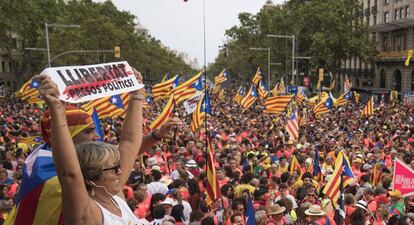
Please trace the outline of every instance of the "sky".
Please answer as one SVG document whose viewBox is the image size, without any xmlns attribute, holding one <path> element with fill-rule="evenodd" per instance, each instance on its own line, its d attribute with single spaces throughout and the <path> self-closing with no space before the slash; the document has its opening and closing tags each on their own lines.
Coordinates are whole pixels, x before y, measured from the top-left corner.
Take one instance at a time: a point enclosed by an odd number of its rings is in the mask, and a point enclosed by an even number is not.
<svg viewBox="0 0 414 225">
<path fill-rule="evenodd" d="M 203 0 L 189 0 L 185 3 L 184 0 L 112 0 L 119 10 L 128 11 L 132 14 L 138 17 L 141 24 L 148 29 L 151 35 L 162 42 L 166 46 L 174 50 L 187 53 L 190 59 L 198 58 L 197 59 L 200 66 L 204 65 L 203 8 Z M 254 14 L 260 11 L 261 7 L 265 4 L 266 0 L 205 0 L 206 38 L 206 56 L 207 64 L 213 62 L 218 54 L 219 48 L 226 40 L 225 31 L 235 25 L 239 25 L 238 14 L 241 12 L 248 12 Z M 273 0 L 273 3 L 280 4 L 284 0 Z"/>
</svg>

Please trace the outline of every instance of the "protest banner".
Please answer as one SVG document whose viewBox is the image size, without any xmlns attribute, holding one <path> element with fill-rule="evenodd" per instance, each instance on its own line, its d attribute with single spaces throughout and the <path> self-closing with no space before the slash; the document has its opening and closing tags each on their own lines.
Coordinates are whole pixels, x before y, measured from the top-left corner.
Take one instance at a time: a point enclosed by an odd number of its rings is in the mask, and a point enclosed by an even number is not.
<svg viewBox="0 0 414 225">
<path fill-rule="evenodd" d="M 185 109 L 187 113 L 187 115 L 193 113 L 196 108 L 199 101 L 202 96 L 202 93 L 204 92 L 198 91 L 194 96 L 190 98 L 186 101 L 183 104 Z"/>
<path fill-rule="evenodd" d="M 408 196 L 414 195 L 414 170 L 409 166 L 402 161 L 400 159 L 396 158 L 394 164 L 393 185 L 393 190 L 399 190 L 403 196 L 407 197 Z"/>
<path fill-rule="evenodd" d="M 132 69 L 126 61 L 116 62 L 92 65 L 76 66 L 71 66 L 48 68 L 41 73 L 48 76 L 57 84 L 60 94 L 59 99 L 66 102 L 77 103 L 88 101 L 104 97 L 111 96 L 128 92 L 143 88 L 144 85 L 138 82 L 134 74 Z"/>
</svg>

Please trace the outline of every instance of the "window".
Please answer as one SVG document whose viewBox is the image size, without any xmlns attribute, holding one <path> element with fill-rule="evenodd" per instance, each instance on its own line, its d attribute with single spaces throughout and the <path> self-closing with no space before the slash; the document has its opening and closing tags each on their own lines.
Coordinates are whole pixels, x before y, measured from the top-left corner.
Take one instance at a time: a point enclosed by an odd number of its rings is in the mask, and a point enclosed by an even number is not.
<svg viewBox="0 0 414 225">
<path fill-rule="evenodd" d="M 384 0 L 384 5 L 388 5 L 390 1 L 391 0 Z"/>
<path fill-rule="evenodd" d="M 6 65 L 4 61 L 2 61 L 1 64 L 2 68 L 1 66 L 2 71 L 0 72 L 6 72 L 6 67 L 5 69 Z"/>
<path fill-rule="evenodd" d="M 408 17 L 409 15 L 409 6 L 406 6 L 405 9 L 405 17 Z"/>
<path fill-rule="evenodd" d="M 370 27 L 370 16 L 367 16 L 366 19 L 368 27 L 369 25 Z"/>
<path fill-rule="evenodd" d="M 389 21 L 389 12 L 384 12 L 384 16 L 383 21 L 384 23 L 388 23 Z"/>
<path fill-rule="evenodd" d="M 396 69 L 398 70 L 395 70 L 393 76 L 394 74 L 393 79 L 393 90 L 395 90 L 399 92 L 401 92 L 401 74 L 400 70 Z"/>
<path fill-rule="evenodd" d="M 388 43 L 388 36 L 385 32 L 385 34 L 383 34 L 382 39 L 382 51 L 387 51 L 389 50 L 388 46 L 389 48 Z"/>
<path fill-rule="evenodd" d="M 397 20 L 398 18 L 399 10 L 397 9 L 395 9 L 394 20 Z"/>
<path fill-rule="evenodd" d="M 367 8 L 370 9 L 370 4 L 371 0 L 367 0 Z"/>
<path fill-rule="evenodd" d="M 12 62 L 9 62 L 9 63 L 8 67 L 9 65 L 8 72 L 12 72 L 12 67 L 13 69 L 12 64 Z"/>
<path fill-rule="evenodd" d="M 377 18 L 376 15 L 373 15 L 373 25 L 376 25 L 378 23 L 376 22 Z"/>
<path fill-rule="evenodd" d="M 385 88 L 386 86 L 386 74 L 384 69 L 382 69 L 380 75 L 380 86 L 381 88 Z"/>
<path fill-rule="evenodd" d="M 402 19 L 404 14 L 404 8 L 400 8 L 400 12 L 399 16 L 401 16 L 398 18 Z"/>
</svg>

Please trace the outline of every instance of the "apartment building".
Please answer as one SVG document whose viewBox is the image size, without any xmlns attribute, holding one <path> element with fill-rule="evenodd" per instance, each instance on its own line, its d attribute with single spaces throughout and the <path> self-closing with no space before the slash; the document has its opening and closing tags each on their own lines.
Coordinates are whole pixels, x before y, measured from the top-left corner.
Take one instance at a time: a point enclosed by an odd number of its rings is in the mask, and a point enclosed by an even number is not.
<svg viewBox="0 0 414 225">
<path fill-rule="evenodd" d="M 414 49 L 414 12 L 410 13 L 410 8 L 414 7 L 414 0 L 361 0 L 363 7 L 363 21 L 369 25 L 369 30 L 375 40 L 376 49 L 378 53 L 372 65 L 362 63 L 358 58 L 352 58 L 344 61 L 342 68 L 342 79 L 346 74 L 350 79 L 354 87 L 364 89 L 372 89 L 388 91 L 395 90 L 402 93 L 414 91 L 414 59 L 408 67 L 404 65 L 409 49 Z"/>
</svg>

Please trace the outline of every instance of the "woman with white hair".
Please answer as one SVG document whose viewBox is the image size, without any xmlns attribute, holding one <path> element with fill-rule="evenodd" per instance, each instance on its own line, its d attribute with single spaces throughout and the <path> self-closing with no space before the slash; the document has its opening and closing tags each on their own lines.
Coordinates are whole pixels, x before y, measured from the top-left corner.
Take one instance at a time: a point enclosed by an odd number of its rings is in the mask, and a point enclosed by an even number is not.
<svg viewBox="0 0 414 225">
<path fill-rule="evenodd" d="M 51 143 L 53 150 L 53 157 L 59 181 L 62 188 L 62 208 L 65 225 L 77 225 L 81 224 L 94 225 L 102 225 L 117 224 L 124 225 L 141 224 L 126 203 L 122 190 L 132 169 L 142 142 L 142 108 L 145 100 L 144 89 L 132 92 L 127 111 L 124 124 L 122 130 L 122 136 L 118 146 L 100 142 L 87 142 L 75 147 L 68 129 L 68 124 L 65 113 L 65 104 L 59 100 L 59 92 L 56 84 L 47 76 L 43 75 L 37 77 L 41 85 L 39 91 L 49 108 L 51 115 Z M 135 71 L 138 80 L 143 81 L 140 73 Z"/>
</svg>

